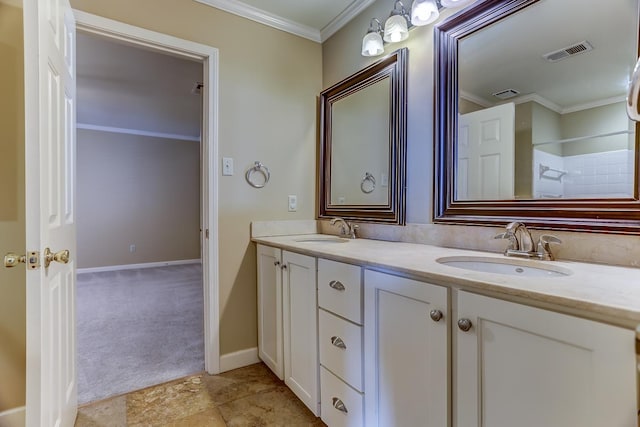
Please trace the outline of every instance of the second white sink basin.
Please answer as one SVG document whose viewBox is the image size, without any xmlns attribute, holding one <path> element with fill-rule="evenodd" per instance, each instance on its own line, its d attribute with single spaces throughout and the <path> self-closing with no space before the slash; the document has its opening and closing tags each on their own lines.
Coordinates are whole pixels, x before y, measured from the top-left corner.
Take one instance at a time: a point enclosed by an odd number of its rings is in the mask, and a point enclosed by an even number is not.
<svg viewBox="0 0 640 427">
<path fill-rule="evenodd" d="M 297 242 L 306 243 L 345 243 L 349 241 L 349 239 L 337 237 L 338 236 L 313 236 L 309 237 L 302 237 L 294 240 Z"/>
<path fill-rule="evenodd" d="M 481 272 L 494 273 L 506 275 L 529 277 L 554 277 L 567 276 L 573 273 L 569 270 L 562 267 L 549 265 L 534 261 L 505 258 L 505 259 L 485 257 L 467 256 L 453 256 L 440 258 L 436 260 L 438 263 L 457 268 Z"/>
</svg>

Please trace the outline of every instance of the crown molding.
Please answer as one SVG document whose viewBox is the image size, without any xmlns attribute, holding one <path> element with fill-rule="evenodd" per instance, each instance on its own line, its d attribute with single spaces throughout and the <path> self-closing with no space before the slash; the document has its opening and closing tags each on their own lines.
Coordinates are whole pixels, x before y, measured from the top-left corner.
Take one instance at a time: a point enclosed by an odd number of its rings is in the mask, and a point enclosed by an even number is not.
<svg viewBox="0 0 640 427">
<path fill-rule="evenodd" d="M 320 34 L 321 42 L 324 42 L 359 14 L 376 1 L 377 0 L 354 0 L 349 6 L 321 30 Z"/>
<path fill-rule="evenodd" d="M 227 0 L 193 0 L 195 1 L 257 22 L 319 43 L 321 43 L 320 30 L 296 22 L 246 4 L 239 1 Z"/>
<path fill-rule="evenodd" d="M 580 104 L 565 108 L 562 110 L 562 114 L 572 113 L 575 112 L 593 108 L 609 105 L 626 101 L 626 95 L 620 95 L 622 96 L 608 98 L 595 101 L 588 103 Z"/>
<path fill-rule="evenodd" d="M 254 21 L 313 41 L 320 43 L 325 41 L 348 23 L 365 9 L 375 2 L 375 0 L 353 0 L 349 6 L 330 22 L 321 30 L 284 18 L 280 16 L 236 0 L 192 0 Z"/>
</svg>

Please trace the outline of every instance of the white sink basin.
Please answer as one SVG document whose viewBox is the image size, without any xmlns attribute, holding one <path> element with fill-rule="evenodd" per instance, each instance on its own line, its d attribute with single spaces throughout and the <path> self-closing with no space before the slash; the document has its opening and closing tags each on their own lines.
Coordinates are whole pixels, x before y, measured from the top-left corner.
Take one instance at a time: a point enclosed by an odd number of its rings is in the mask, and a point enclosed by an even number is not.
<svg viewBox="0 0 640 427">
<path fill-rule="evenodd" d="M 506 259 L 484 257 L 466 256 L 456 256 L 452 257 L 445 257 L 435 260 L 441 264 L 457 268 L 481 272 L 494 273 L 506 275 L 529 277 L 554 277 L 567 276 L 573 273 L 569 270 L 562 267 L 549 265 L 534 261 L 504 258 Z"/>
<path fill-rule="evenodd" d="M 345 243 L 349 241 L 349 239 L 337 237 L 338 236 L 314 236 L 312 237 L 304 237 L 293 240 L 296 242 L 307 243 Z"/>
</svg>

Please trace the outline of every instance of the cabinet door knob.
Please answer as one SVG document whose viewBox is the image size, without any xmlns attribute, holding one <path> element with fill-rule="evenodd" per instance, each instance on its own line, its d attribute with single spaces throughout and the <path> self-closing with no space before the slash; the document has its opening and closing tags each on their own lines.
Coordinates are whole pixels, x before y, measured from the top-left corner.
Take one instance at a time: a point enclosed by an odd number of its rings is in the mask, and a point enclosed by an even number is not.
<svg viewBox="0 0 640 427">
<path fill-rule="evenodd" d="M 340 337 L 334 336 L 332 337 L 331 338 L 331 344 L 337 347 L 342 349 L 346 349 L 347 348 L 345 343 L 344 342 Z"/>
<path fill-rule="evenodd" d="M 340 399 L 336 397 L 333 397 L 332 400 L 334 408 L 346 414 L 348 411 L 343 401 Z"/>
<path fill-rule="evenodd" d="M 329 282 L 329 286 L 334 289 L 339 291 L 343 291 L 345 290 L 345 286 L 339 281 L 337 280 L 333 280 Z"/>
<path fill-rule="evenodd" d="M 274 266 L 279 266 L 280 265 L 280 261 L 275 261 L 274 264 Z"/>
<path fill-rule="evenodd" d="M 287 270 L 287 265 L 285 264 L 284 263 L 281 267 L 282 270 Z"/>
<path fill-rule="evenodd" d="M 471 320 L 464 318 L 463 319 L 459 319 L 457 323 L 460 330 L 466 332 L 470 330 L 472 326 L 472 324 Z"/>
<path fill-rule="evenodd" d="M 432 320 L 436 322 L 440 321 L 443 317 L 443 315 L 442 311 L 434 309 L 430 311 L 430 316 Z"/>
</svg>

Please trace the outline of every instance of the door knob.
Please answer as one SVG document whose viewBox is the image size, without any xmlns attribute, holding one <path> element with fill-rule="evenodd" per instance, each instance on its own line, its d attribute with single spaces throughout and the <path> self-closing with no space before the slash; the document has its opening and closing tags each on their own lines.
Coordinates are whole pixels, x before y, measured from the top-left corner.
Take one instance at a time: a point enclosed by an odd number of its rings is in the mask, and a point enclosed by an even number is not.
<svg viewBox="0 0 640 427">
<path fill-rule="evenodd" d="M 26 255 L 21 256 L 14 253 L 7 253 L 4 257 L 4 266 L 8 268 L 11 268 L 16 266 L 20 263 L 26 263 Z"/>
<path fill-rule="evenodd" d="M 463 319 L 459 319 L 457 323 L 460 330 L 466 332 L 470 330 L 472 326 L 472 324 L 471 320 L 466 318 L 461 318 Z"/>
<path fill-rule="evenodd" d="M 27 269 L 33 270 L 39 268 L 40 264 L 39 257 L 39 252 L 27 252 L 27 255 L 18 255 L 14 253 L 7 253 L 4 257 L 4 266 L 7 268 L 11 268 L 16 266 L 21 263 L 25 263 L 27 265 Z"/>
<path fill-rule="evenodd" d="M 50 267 L 49 266 L 52 261 L 58 262 L 66 265 L 69 261 L 69 257 L 70 253 L 69 250 L 64 250 L 53 253 L 49 248 L 46 248 L 44 252 L 44 268 Z"/>
</svg>

